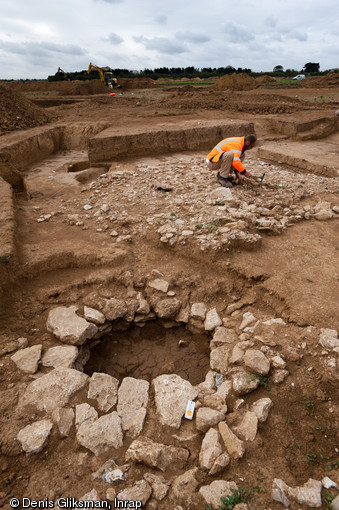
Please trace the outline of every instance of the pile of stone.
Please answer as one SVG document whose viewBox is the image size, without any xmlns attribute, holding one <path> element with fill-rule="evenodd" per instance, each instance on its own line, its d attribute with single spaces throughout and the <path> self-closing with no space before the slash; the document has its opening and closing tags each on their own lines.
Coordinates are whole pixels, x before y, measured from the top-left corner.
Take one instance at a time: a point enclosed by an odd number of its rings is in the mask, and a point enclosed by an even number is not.
<svg viewBox="0 0 339 510">
<path fill-rule="evenodd" d="M 303 355 L 291 347 L 284 351 L 276 338 L 284 337 L 290 326 L 281 318 L 259 319 L 250 311 L 242 313 L 231 305 L 224 316 L 220 315 L 215 307 L 209 307 L 203 302 L 185 302 L 170 289 L 170 284 L 155 269 L 143 293 L 129 289 L 126 297 L 107 297 L 91 294 L 84 298 L 84 306 L 63 306 L 51 309 L 48 316 L 46 327 L 60 343 L 45 350 L 41 344 L 28 347 L 24 344 L 12 357 L 13 363 L 26 374 L 34 374 L 35 379 L 27 385 L 19 399 L 18 409 L 25 418 L 27 409 L 35 409 L 42 418 L 22 428 L 16 437 L 27 454 L 37 453 L 44 448 L 53 429 L 57 429 L 60 438 L 67 436 L 75 429 L 74 450 L 80 445 L 98 457 L 123 449 L 125 464 L 118 465 L 114 456 L 92 475 L 93 480 L 100 479 L 110 485 L 105 496 L 110 499 L 139 500 L 144 504 L 149 500 L 161 501 L 166 498 L 173 507 L 188 501 L 203 501 L 207 504 L 217 506 L 221 498 L 237 488 L 236 483 L 223 481 L 223 474 L 228 466 L 242 458 L 248 444 L 254 441 L 261 426 L 272 411 L 273 401 L 268 397 L 246 402 L 246 396 L 257 389 L 262 378 L 269 376 L 272 383 L 280 384 L 289 376 L 285 361 L 298 359 Z M 174 373 L 161 375 L 150 381 L 126 376 L 120 383 L 116 378 L 104 373 L 95 373 L 90 377 L 81 371 L 87 357 L 82 353 L 90 342 L 97 341 L 111 329 L 133 324 L 142 327 L 149 321 L 157 319 L 168 327 L 184 324 L 193 332 L 203 332 L 210 335 L 210 369 L 203 382 L 195 386 Z M 150 418 L 150 392 L 154 395 L 154 402 L 158 427 L 170 427 L 173 431 L 182 429 L 186 406 L 189 401 L 196 402 L 190 437 L 181 437 L 186 446 L 173 446 L 143 434 L 146 417 Z M 321 482 L 312 480 L 304 487 L 291 489 L 281 480 L 275 479 L 273 486 L 272 498 L 288 506 L 290 498 L 312 507 L 321 507 Z M 339 340 L 336 330 L 323 329 L 319 331 L 319 345 L 329 356 L 339 352 Z M 191 441 L 200 436 L 202 440 L 195 467 L 179 476 L 167 475 L 185 467 L 192 454 Z M 128 482 L 128 475 L 131 465 L 143 465 L 145 469 L 144 477 L 131 486 Z M 221 479 L 200 486 L 197 473 L 201 469 L 209 476 L 221 475 Z M 117 494 L 113 485 L 114 481 L 124 482 L 127 488 Z M 86 394 L 85 401 L 73 403 L 80 390 Z M 235 403 L 230 413 L 227 403 L 231 398 Z M 50 368 L 50 372 L 40 372 L 39 367 Z M 163 474 L 154 474 L 154 468 Z"/>
<path fill-rule="evenodd" d="M 181 158 L 172 157 L 170 161 L 157 165 L 137 164 L 134 169 L 121 169 L 120 165 L 113 165 L 108 173 L 103 174 L 82 189 L 83 198 L 60 202 L 58 210 L 39 212 L 38 222 L 48 221 L 55 222 L 62 221 L 66 224 L 95 232 L 96 234 L 109 236 L 113 243 L 136 241 L 151 231 L 157 232 L 160 242 L 170 247 L 194 243 L 202 250 L 223 248 L 227 250 L 240 245 L 252 245 L 260 242 L 262 234 L 280 234 L 295 223 L 314 218 L 321 221 L 339 218 L 339 208 L 328 201 L 313 199 L 313 195 L 322 192 L 335 193 L 338 188 L 336 180 L 312 175 L 303 178 L 280 167 L 249 157 L 248 166 L 255 175 L 267 174 L 261 186 L 247 184 L 230 189 L 220 188 L 215 181 L 215 175 L 208 170 L 205 160 L 197 157 Z M 312 203 L 302 204 L 305 198 L 311 199 Z M 146 213 L 135 212 L 142 210 Z"/>
</svg>

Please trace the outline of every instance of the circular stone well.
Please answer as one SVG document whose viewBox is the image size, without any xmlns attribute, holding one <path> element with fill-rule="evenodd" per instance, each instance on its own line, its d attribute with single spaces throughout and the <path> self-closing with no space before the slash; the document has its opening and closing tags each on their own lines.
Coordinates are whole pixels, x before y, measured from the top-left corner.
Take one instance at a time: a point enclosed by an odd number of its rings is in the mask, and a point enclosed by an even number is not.
<svg viewBox="0 0 339 510">
<path fill-rule="evenodd" d="M 132 377 L 149 381 L 160 375 L 174 373 L 189 381 L 193 386 L 203 382 L 209 369 L 210 358 L 209 337 L 205 334 L 193 334 L 183 326 L 167 329 L 162 326 L 157 320 L 148 323 L 142 328 L 134 326 L 124 332 L 114 332 L 105 336 L 101 343 L 92 348 L 90 358 L 83 370 L 90 376 L 95 372 L 104 372 L 120 380 L 126 377 Z"/>
</svg>

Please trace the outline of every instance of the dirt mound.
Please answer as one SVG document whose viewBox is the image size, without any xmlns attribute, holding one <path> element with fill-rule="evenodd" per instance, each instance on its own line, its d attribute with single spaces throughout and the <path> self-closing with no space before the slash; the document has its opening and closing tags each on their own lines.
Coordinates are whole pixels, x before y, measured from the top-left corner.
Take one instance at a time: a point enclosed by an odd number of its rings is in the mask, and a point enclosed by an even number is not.
<svg viewBox="0 0 339 510">
<path fill-rule="evenodd" d="M 105 84 L 98 80 L 92 81 L 79 81 L 69 82 L 67 87 L 62 92 L 63 95 L 89 95 L 102 94 L 106 93 L 108 89 Z"/>
<path fill-rule="evenodd" d="M 265 83 L 271 83 L 276 81 L 276 78 L 273 77 L 268 75 L 263 75 L 255 79 L 256 83 L 260 85 L 261 85 Z"/>
<path fill-rule="evenodd" d="M 0 83 L 0 135 L 2 135 L 9 131 L 25 129 L 46 124 L 50 121 L 50 117 L 39 107 L 35 105 L 29 100 L 24 97 L 21 93 L 13 90 L 5 84 Z"/>
<path fill-rule="evenodd" d="M 303 86 L 311 88 L 326 87 L 338 87 L 339 85 L 339 73 L 327 73 L 326 75 L 319 77 L 310 77 L 305 79 L 302 84 Z"/>
<path fill-rule="evenodd" d="M 124 79 L 122 78 L 118 80 L 118 82 L 124 89 L 143 89 L 156 88 L 158 87 L 157 82 L 149 78 L 142 78 Z"/>
<path fill-rule="evenodd" d="M 258 84 L 255 79 L 246 74 L 237 74 L 236 73 L 229 75 L 225 75 L 218 80 L 213 86 L 216 90 L 224 90 L 228 89 L 233 90 L 248 90 L 256 88 Z"/>
<path fill-rule="evenodd" d="M 276 95 L 254 94 L 248 97 L 240 91 L 215 91 L 212 87 L 209 91 L 203 90 L 202 86 L 199 90 L 192 86 L 186 86 L 181 88 L 171 97 L 165 99 L 163 98 L 157 101 L 158 106 L 165 107 L 186 111 L 216 110 L 223 111 L 241 112 L 255 114 L 270 114 L 291 113 L 305 108 L 305 104 L 297 98 L 280 95 Z"/>
</svg>

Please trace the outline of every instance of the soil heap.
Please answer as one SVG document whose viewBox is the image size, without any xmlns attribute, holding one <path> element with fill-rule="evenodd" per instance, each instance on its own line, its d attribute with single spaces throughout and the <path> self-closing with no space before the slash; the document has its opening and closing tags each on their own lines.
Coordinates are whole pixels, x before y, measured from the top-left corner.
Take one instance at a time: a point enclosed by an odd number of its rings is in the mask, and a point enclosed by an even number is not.
<svg viewBox="0 0 339 510">
<path fill-rule="evenodd" d="M 255 88 L 259 85 L 255 79 L 246 74 L 238 74 L 234 73 L 230 75 L 225 75 L 218 80 L 213 86 L 214 89 L 221 90 L 226 90 L 226 89 L 242 91 L 245 90 L 250 90 Z"/>
<path fill-rule="evenodd" d="M 46 124 L 50 121 L 50 117 L 42 109 L 35 105 L 20 93 L 12 90 L 4 84 L 0 82 L 0 135 L 2 135 L 9 131 L 29 128 Z"/>
<path fill-rule="evenodd" d="M 339 73 L 327 73 L 326 75 L 319 77 L 310 77 L 303 80 L 303 86 L 311 88 L 328 87 L 338 87 L 339 85 Z"/>
<path fill-rule="evenodd" d="M 102 82 L 98 80 L 94 80 L 92 81 L 80 81 L 68 82 L 66 87 L 64 85 L 64 90 L 60 91 L 59 90 L 59 94 L 68 95 L 92 95 L 108 93 L 106 92 L 111 89 L 108 89 L 106 85 Z"/>
<path fill-rule="evenodd" d="M 276 78 L 272 76 L 267 75 L 263 75 L 257 78 L 256 79 L 256 83 L 260 85 L 261 85 L 265 83 L 272 83 L 276 81 Z"/>
</svg>

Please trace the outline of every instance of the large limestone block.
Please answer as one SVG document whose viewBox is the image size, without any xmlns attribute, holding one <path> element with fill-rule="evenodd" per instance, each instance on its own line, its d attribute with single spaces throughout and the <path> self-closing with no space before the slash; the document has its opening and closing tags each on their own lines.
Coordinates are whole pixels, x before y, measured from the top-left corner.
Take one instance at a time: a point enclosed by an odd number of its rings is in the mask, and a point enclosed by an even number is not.
<svg viewBox="0 0 339 510">
<path fill-rule="evenodd" d="M 265 375 L 269 373 L 270 367 L 270 361 L 266 357 L 260 350 L 254 349 L 248 349 L 243 356 L 243 360 L 246 366 L 250 369 L 254 371 L 254 373 L 259 374 Z"/>
<path fill-rule="evenodd" d="M 185 413 L 188 400 L 193 400 L 197 397 L 198 393 L 197 389 L 193 387 L 190 383 L 174 373 L 169 375 L 162 375 L 153 380 L 155 392 L 155 401 L 157 413 L 159 416 L 162 425 L 167 425 L 178 429 L 180 426 L 182 418 Z"/>
<path fill-rule="evenodd" d="M 158 301 L 157 302 L 154 307 L 154 310 L 158 317 L 162 319 L 167 319 L 175 317 L 175 316 L 179 311 L 181 307 L 181 301 L 176 298 L 166 298 Z"/>
<path fill-rule="evenodd" d="M 18 441 L 20 442 L 24 451 L 31 454 L 39 452 L 43 447 L 53 427 L 53 423 L 49 420 L 42 420 L 27 426 L 21 430 L 19 432 L 17 436 Z"/>
<path fill-rule="evenodd" d="M 155 280 L 149 281 L 147 285 L 151 288 L 156 290 L 160 292 L 166 293 L 168 292 L 169 284 L 168 282 L 162 279 L 156 278 Z"/>
<path fill-rule="evenodd" d="M 159 443 L 154 442 L 150 439 L 145 437 L 141 437 L 132 442 L 126 453 L 126 460 L 142 463 L 150 467 L 159 469 L 164 472 L 167 468 L 173 464 L 179 469 L 183 467 L 189 456 L 189 452 L 187 449 L 180 447 L 169 446 Z"/>
<path fill-rule="evenodd" d="M 218 432 L 214 429 L 210 428 L 203 439 L 200 451 L 199 458 L 199 464 L 202 469 L 210 470 L 214 464 L 214 463 L 218 457 L 222 453 L 222 449 L 219 440 L 219 436 Z"/>
<path fill-rule="evenodd" d="M 237 490 L 237 486 L 235 482 L 230 482 L 223 480 L 216 480 L 209 485 L 203 486 L 198 491 L 205 500 L 207 505 L 211 505 L 214 508 L 219 508 L 221 503 L 220 501 L 221 497 L 226 497 L 233 494 L 232 491 Z"/>
<path fill-rule="evenodd" d="M 110 321 L 113 321 L 123 317 L 127 314 L 128 310 L 128 308 L 126 302 L 122 300 L 115 298 L 112 298 L 108 299 L 104 299 L 105 303 L 102 311 L 106 319 Z"/>
<path fill-rule="evenodd" d="M 40 344 L 17 351 L 11 358 L 18 368 L 24 372 L 30 374 L 34 374 L 37 370 L 39 361 L 41 356 L 42 344 Z"/>
<path fill-rule="evenodd" d="M 241 439 L 245 441 L 253 441 L 256 437 L 258 426 L 258 420 L 257 415 L 253 412 L 247 411 L 242 418 L 239 424 L 233 427 L 233 430 L 237 436 Z"/>
<path fill-rule="evenodd" d="M 270 410 L 273 405 L 273 401 L 269 398 L 262 398 L 253 403 L 251 409 L 256 415 L 258 419 L 259 422 L 262 423 L 266 421 L 268 417 L 269 413 Z"/>
<path fill-rule="evenodd" d="M 44 366 L 57 368 L 58 367 L 73 368 L 74 361 L 75 361 L 78 355 L 78 347 L 71 345 L 69 346 L 58 346 L 50 348 L 44 353 L 42 357 L 41 364 Z"/>
<path fill-rule="evenodd" d="M 86 421 L 93 421 L 97 420 L 98 416 L 98 414 L 96 410 L 91 406 L 87 403 L 83 403 L 76 406 L 75 417 L 75 423 L 76 429 L 80 429 L 78 428 Z"/>
<path fill-rule="evenodd" d="M 310 478 L 303 486 L 293 488 L 288 486 L 282 479 L 274 479 L 272 485 L 272 496 L 273 500 L 283 503 L 287 508 L 290 504 L 289 498 L 296 500 L 298 504 L 313 508 L 318 508 L 322 506 L 322 501 L 321 497 L 322 485 L 321 481 L 315 480 Z"/>
<path fill-rule="evenodd" d="M 53 420 L 56 424 L 62 437 L 67 437 L 73 424 L 74 418 L 74 412 L 72 408 L 58 408 L 53 411 L 52 416 Z"/>
<path fill-rule="evenodd" d="M 172 493 L 176 500 L 183 501 L 186 503 L 186 507 L 190 502 L 195 493 L 198 486 L 198 482 L 195 477 L 198 470 L 196 467 L 175 478 L 172 483 Z"/>
<path fill-rule="evenodd" d="M 206 317 L 204 323 L 204 327 L 206 331 L 211 331 L 218 327 L 222 326 L 222 321 L 215 308 L 213 308 L 207 312 Z"/>
<path fill-rule="evenodd" d="M 48 331 L 52 332 L 61 342 L 74 345 L 82 345 L 86 340 L 94 337 L 98 330 L 97 326 L 78 316 L 75 312 L 79 309 L 75 306 L 70 306 L 68 307 L 59 307 L 52 309 L 49 313 L 46 326 Z"/>
<path fill-rule="evenodd" d="M 165 479 L 166 478 L 161 475 L 160 475 L 149 473 L 145 473 L 144 475 L 144 479 L 151 485 L 152 489 L 152 497 L 159 501 L 162 501 L 166 496 L 169 490 L 170 484 L 170 482 Z"/>
<path fill-rule="evenodd" d="M 221 422 L 218 424 L 218 428 L 226 449 L 230 456 L 236 459 L 240 458 L 244 455 L 245 451 L 244 445 L 242 441 L 235 435 L 225 422 Z"/>
<path fill-rule="evenodd" d="M 339 353 L 339 342 L 338 333 L 336 330 L 332 329 L 325 328 L 321 330 L 319 342 L 322 346 L 323 347 L 328 350 L 337 350 L 335 351 Z"/>
<path fill-rule="evenodd" d="M 217 327 L 214 333 L 213 338 L 210 344 L 210 346 L 211 350 L 212 350 L 225 344 L 232 344 L 238 341 L 238 336 L 234 330 L 220 326 L 222 327 Z"/>
<path fill-rule="evenodd" d="M 56 368 L 49 373 L 30 383 L 27 387 L 19 403 L 19 405 L 24 407 L 30 405 L 41 411 L 45 411 L 50 414 L 56 409 L 60 407 L 64 407 L 75 393 L 84 387 L 90 377 L 85 374 L 76 370 L 65 368 Z"/>
<path fill-rule="evenodd" d="M 194 319 L 200 320 L 204 321 L 206 316 L 207 310 L 207 308 L 205 304 L 203 303 L 193 303 L 191 307 L 191 317 Z"/>
<path fill-rule="evenodd" d="M 240 330 L 242 330 L 249 326 L 249 325 L 253 325 L 257 320 L 255 316 L 250 312 L 245 312 L 243 315 L 243 319 L 239 327 Z"/>
<path fill-rule="evenodd" d="M 205 432 L 212 427 L 216 425 L 221 421 L 225 419 L 225 414 L 217 410 L 206 407 L 201 407 L 197 410 L 196 419 L 196 428 L 200 431 Z"/>
<path fill-rule="evenodd" d="M 231 373 L 233 389 L 236 394 L 241 395 L 254 391 L 258 387 L 259 383 L 259 379 L 252 376 L 243 369 L 239 368 L 240 369 L 232 369 Z"/>
<path fill-rule="evenodd" d="M 125 501 L 129 503 L 134 502 L 140 501 L 143 508 L 146 503 L 150 497 L 152 493 L 152 489 L 150 485 L 144 480 L 139 480 L 131 487 L 124 490 L 117 495 L 117 503 L 119 508 L 119 501 Z"/>
<path fill-rule="evenodd" d="M 124 431 L 127 431 L 130 436 L 134 438 L 140 434 L 143 428 L 144 422 L 146 416 L 149 397 L 149 384 L 146 380 L 141 380 L 129 377 L 123 379 L 118 392 L 118 400 L 117 411 L 122 421 L 122 427 Z"/>
<path fill-rule="evenodd" d="M 102 325 L 105 323 L 106 319 L 104 315 L 99 311 L 95 309 L 90 307 L 84 306 L 84 317 L 87 321 L 92 322 L 97 325 Z"/>
<path fill-rule="evenodd" d="M 96 455 L 102 454 L 113 448 L 120 448 L 123 444 L 123 435 L 120 418 L 114 410 L 112 413 L 105 415 L 94 421 L 88 420 L 81 424 L 76 435 L 78 442 L 83 446 L 91 451 Z"/>
<path fill-rule="evenodd" d="M 109 375 L 109 374 L 94 372 L 90 379 L 88 392 L 87 397 L 89 399 L 94 399 L 97 401 L 99 409 L 104 412 L 108 412 L 117 402 L 118 390 L 119 381 L 115 378 Z"/>
<path fill-rule="evenodd" d="M 210 356 L 210 367 L 212 370 L 219 371 L 222 375 L 226 375 L 228 371 L 229 360 L 230 354 L 230 346 L 226 344 L 212 350 Z"/>
</svg>

